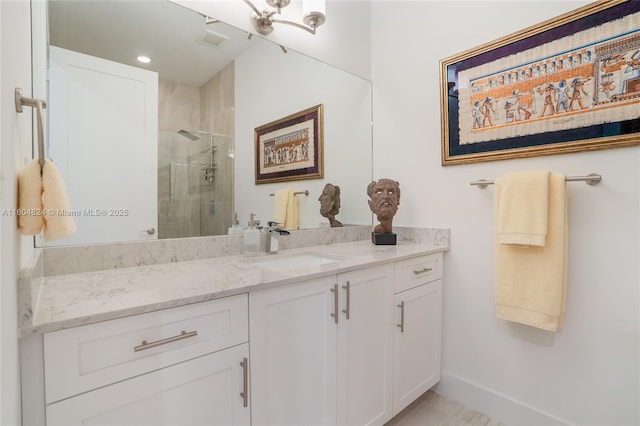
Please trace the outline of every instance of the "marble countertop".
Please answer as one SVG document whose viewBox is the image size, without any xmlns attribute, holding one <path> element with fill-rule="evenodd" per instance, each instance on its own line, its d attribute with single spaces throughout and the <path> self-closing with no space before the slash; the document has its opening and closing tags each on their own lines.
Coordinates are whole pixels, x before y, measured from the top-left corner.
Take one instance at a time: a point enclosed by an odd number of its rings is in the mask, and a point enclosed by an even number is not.
<svg viewBox="0 0 640 426">
<path fill-rule="evenodd" d="M 284 250 L 275 255 L 261 254 L 257 256 L 226 256 L 195 260 L 44 277 L 38 296 L 32 306 L 32 319 L 19 330 L 21 336 L 37 333 L 43 333 L 86 324 L 234 295 L 349 271 L 365 267 L 448 250 L 448 245 L 400 241 L 394 246 L 375 246 L 368 240 Z M 257 264 L 266 260 L 298 255 L 309 253 L 338 259 L 330 263 L 277 270 L 266 269 Z"/>
</svg>

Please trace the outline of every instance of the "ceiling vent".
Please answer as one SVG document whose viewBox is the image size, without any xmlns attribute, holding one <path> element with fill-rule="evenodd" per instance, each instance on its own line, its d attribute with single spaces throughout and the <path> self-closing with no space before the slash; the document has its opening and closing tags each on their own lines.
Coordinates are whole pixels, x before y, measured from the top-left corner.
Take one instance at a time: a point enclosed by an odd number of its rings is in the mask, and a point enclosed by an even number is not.
<svg viewBox="0 0 640 426">
<path fill-rule="evenodd" d="M 213 31 L 209 30 L 205 30 L 204 35 L 197 41 L 201 43 L 208 45 L 212 47 L 220 47 L 225 41 L 229 40 L 229 37 Z"/>
</svg>

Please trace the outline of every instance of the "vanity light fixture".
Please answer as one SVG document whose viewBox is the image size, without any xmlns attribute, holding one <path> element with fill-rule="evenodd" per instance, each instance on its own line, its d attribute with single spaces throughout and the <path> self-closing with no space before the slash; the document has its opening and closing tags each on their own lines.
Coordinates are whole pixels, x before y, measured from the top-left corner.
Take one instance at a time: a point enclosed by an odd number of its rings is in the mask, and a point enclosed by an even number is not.
<svg viewBox="0 0 640 426">
<path fill-rule="evenodd" d="M 303 23 L 300 23 L 278 18 L 274 15 L 280 15 L 282 9 L 290 4 L 291 0 L 264 0 L 272 8 L 266 8 L 261 11 L 249 0 L 243 0 L 252 10 L 250 17 L 251 23 L 258 33 L 265 35 L 270 34 L 273 30 L 273 23 L 280 23 L 294 26 L 304 30 L 312 34 L 316 34 L 316 28 L 323 24 L 326 20 L 325 11 L 325 0 L 302 0 L 303 18 Z"/>
</svg>

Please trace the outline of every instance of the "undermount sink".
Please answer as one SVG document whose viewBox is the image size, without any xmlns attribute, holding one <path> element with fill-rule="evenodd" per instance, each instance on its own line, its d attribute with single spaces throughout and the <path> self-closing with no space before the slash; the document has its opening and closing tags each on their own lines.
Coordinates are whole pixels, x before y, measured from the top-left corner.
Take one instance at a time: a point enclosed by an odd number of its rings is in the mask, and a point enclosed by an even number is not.
<svg viewBox="0 0 640 426">
<path fill-rule="evenodd" d="M 267 256 L 251 262 L 255 266 L 265 269 L 274 270 L 285 270 L 326 264 L 339 261 L 340 259 L 319 254 L 313 253 L 300 253 L 302 254 L 288 255 L 282 255 L 276 254 Z"/>
</svg>

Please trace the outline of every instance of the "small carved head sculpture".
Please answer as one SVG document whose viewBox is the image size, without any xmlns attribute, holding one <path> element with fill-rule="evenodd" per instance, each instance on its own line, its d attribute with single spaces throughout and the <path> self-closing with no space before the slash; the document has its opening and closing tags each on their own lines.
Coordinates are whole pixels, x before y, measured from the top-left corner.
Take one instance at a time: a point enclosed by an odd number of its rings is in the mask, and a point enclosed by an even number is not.
<svg viewBox="0 0 640 426">
<path fill-rule="evenodd" d="M 324 186 L 322 193 L 318 199 L 320 202 L 320 212 L 322 216 L 329 219 L 331 227 L 339 227 L 343 226 L 342 223 L 335 219 L 335 215 L 339 213 L 341 203 L 340 198 L 340 187 L 329 183 Z"/>
<path fill-rule="evenodd" d="M 390 179 L 380 179 L 377 181 L 372 181 L 367 188 L 367 194 L 370 199 L 368 202 L 371 210 L 377 217 L 379 223 L 374 229 L 375 233 L 392 233 L 392 220 L 398 209 L 400 197 L 400 187 L 397 181 Z"/>
</svg>

